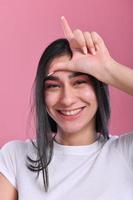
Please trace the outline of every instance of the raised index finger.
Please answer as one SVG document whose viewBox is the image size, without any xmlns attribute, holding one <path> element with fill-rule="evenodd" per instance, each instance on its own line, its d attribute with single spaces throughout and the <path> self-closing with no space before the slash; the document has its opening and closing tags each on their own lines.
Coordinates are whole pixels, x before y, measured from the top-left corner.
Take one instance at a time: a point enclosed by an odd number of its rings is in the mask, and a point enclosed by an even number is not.
<svg viewBox="0 0 133 200">
<path fill-rule="evenodd" d="M 69 40 L 71 40 L 73 37 L 73 33 L 67 21 L 63 15 L 61 18 L 61 23 L 64 33 L 65 37 Z"/>
</svg>

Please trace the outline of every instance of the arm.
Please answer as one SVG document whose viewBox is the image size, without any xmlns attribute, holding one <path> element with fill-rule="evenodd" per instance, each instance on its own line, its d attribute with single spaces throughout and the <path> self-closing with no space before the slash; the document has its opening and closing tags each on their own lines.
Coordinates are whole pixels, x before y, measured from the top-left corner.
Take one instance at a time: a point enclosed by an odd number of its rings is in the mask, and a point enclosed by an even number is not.
<svg viewBox="0 0 133 200">
<path fill-rule="evenodd" d="M 113 61 L 110 65 L 106 67 L 107 73 L 109 77 L 106 83 L 111 85 L 133 96 L 133 69 L 132 69 L 128 67 L 118 63 L 115 61 Z"/>
<path fill-rule="evenodd" d="M 4 177 L 6 176 L 3 176 L 0 172 L 0 196 L 2 200 L 17 200 L 18 198 L 16 189 L 12 186 L 12 184 Z"/>
<path fill-rule="evenodd" d="M 133 69 L 130 68 L 118 63 L 111 57 L 105 44 L 102 38 L 95 32 L 84 32 L 84 33 L 78 29 L 74 31 L 72 31 L 67 21 L 64 17 L 61 17 L 61 22 L 66 38 L 69 40 L 70 46 L 73 52 L 73 57 L 69 62 L 65 63 L 61 63 L 57 65 L 52 67 L 49 72 L 55 72 L 53 71 L 61 70 L 78 71 L 89 74 L 95 77 L 99 80 L 106 83 L 111 85 L 131 95 L 133 95 Z"/>
</svg>

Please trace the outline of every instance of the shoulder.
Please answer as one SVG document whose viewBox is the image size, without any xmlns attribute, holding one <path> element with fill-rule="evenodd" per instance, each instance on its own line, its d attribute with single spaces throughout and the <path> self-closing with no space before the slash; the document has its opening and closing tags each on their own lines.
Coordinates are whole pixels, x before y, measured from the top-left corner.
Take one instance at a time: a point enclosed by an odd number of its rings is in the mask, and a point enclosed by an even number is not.
<svg viewBox="0 0 133 200">
<path fill-rule="evenodd" d="M 13 149 L 19 146 L 24 147 L 25 147 L 25 145 L 30 141 L 28 140 L 24 141 L 20 140 L 13 140 L 8 142 L 2 146 L 1 150 L 11 148 L 9 149 Z"/>
<path fill-rule="evenodd" d="M 17 155 L 21 155 L 21 156 L 25 155 L 29 153 L 33 150 L 33 146 L 32 141 L 28 139 L 29 140 L 24 141 L 18 140 L 14 140 L 7 143 L 0 149 L 0 154 L 3 155 L 3 154 L 5 155 L 12 156 L 12 157 Z"/>
<path fill-rule="evenodd" d="M 127 132 L 129 133 L 124 133 L 124 134 L 117 136 L 119 135 L 115 136 L 117 135 L 112 136 L 111 134 L 109 141 L 111 144 L 117 147 L 119 146 L 123 146 L 128 145 L 128 146 L 133 145 L 133 132 Z"/>
<path fill-rule="evenodd" d="M 117 151 L 118 152 L 122 155 L 124 156 L 124 154 L 127 158 L 131 153 L 132 155 L 130 156 L 133 156 L 133 132 L 128 132 L 130 133 L 126 133 L 121 135 L 109 135 L 109 139 L 103 142 L 103 150 L 108 150 L 109 152 L 113 151 Z"/>
<path fill-rule="evenodd" d="M 114 152 L 114 151 L 120 155 L 125 159 L 127 163 L 129 163 L 132 167 L 133 159 L 133 132 L 128 132 L 130 133 L 126 133 L 118 136 L 111 136 L 109 140 L 107 141 L 105 145 L 108 149 L 110 152 Z"/>
<path fill-rule="evenodd" d="M 2 173 L 7 179 L 15 188 L 17 187 L 17 183 L 16 180 L 21 170 L 25 170 L 26 166 L 27 165 L 25 165 L 28 152 L 30 152 L 33 146 L 30 140 L 22 141 L 18 140 L 14 140 L 7 143 L 0 149 L 0 173 Z"/>
</svg>

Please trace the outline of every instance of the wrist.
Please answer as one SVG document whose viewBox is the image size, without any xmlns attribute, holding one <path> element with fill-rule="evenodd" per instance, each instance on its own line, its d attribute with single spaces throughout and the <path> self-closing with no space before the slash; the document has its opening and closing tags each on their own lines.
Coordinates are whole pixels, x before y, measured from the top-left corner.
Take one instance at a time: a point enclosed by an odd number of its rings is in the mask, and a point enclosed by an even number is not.
<svg viewBox="0 0 133 200">
<path fill-rule="evenodd" d="M 113 58 L 110 57 L 110 58 L 104 66 L 104 71 L 103 78 L 104 80 L 103 81 L 107 84 L 113 85 L 115 80 L 115 74 L 117 70 L 118 65 L 120 65 L 120 64 L 116 62 Z"/>
</svg>

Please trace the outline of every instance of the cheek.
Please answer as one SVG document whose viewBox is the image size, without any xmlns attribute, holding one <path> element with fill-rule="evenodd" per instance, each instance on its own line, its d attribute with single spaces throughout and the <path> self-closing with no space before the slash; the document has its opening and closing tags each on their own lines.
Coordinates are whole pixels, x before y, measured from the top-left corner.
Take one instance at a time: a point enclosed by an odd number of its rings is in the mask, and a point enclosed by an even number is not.
<svg viewBox="0 0 133 200">
<path fill-rule="evenodd" d="M 84 98 L 85 101 L 89 103 L 93 103 L 97 104 L 97 100 L 95 92 L 93 88 L 91 87 L 86 87 L 88 88 L 84 88 L 80 93 L 81 97 Z"/>
<path fill-rule="evenodd" d="M 46 105 L 49 109 L 57 103 L 58 99 L 58 95 L 57 94 L 47 93 L 46 93 L 44 97 L 44 102 L 45 100 Z"/>
</svg>

